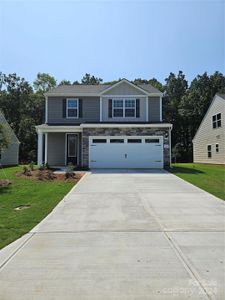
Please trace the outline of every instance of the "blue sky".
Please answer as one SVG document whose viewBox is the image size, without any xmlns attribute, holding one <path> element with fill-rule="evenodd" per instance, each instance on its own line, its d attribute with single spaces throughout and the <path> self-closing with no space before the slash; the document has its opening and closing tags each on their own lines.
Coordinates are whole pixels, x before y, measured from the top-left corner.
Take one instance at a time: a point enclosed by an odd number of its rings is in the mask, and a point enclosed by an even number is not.
<svg viewBox="0 0 225 300">
<path fill-rule="evenodd" d="M 107 81 L 125 77 L 130 80 L 141 77 L 149 79 L 154 77 L 163 82 L 170 72 L 177 72 L 182 69 L 188 80 L 206 71 L 210 74 L 217 70 L 225 74 L 225 2 L 220 0 L 170 1 L 140 1 L 55 1 L 51 0 L 43 1 L 6 1 L 0 0 L 0 70 L 6 73 L 15 72 L 32 82 L 38 72 L 47 72 L 54 76 L 59 81 L 63 79 L 80 80 L 84 73 L 88 72 L 102 78 Z"/>
</svg>

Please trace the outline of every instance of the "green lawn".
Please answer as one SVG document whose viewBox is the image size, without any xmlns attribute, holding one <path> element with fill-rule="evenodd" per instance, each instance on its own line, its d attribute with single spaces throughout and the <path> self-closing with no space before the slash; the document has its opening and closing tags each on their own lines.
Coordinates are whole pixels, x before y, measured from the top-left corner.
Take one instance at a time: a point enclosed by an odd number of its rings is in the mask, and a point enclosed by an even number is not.
<svg viewBox="0 0 225 300">
<path fill-rule="evenodd" d="M 38 181 L 34 179 L 17 177 L 15 173 L 22 170 L 21 166 L 17 167 L 13 167 L 2 169 L 0 169 L 0 178 L 5 179 L 6 177 L 12 181 L 12 185 L 8 187 L 0 188 L 0 249 L 23 235 L 29 231 L 47 215 L 48 215 L 65 194 L 67 194 L 74 184 L 73 182 L 56 181 L 52 182 L 46 182 Z M 25 210 L 15 211 L 15 207 L 20 205 L 31 205 L 31 207 Z"/>
<path fill-rule="evenodd" d="M 173 164 L 173 168 L 169 170 L 174 174 L 183 179 L 191 183 L 212 194 L 224 200 L 225 200 L 225 166 L 215 165 L 198 164 L 190 163 L 176 163 L 178 164 Z"/>
</svg>

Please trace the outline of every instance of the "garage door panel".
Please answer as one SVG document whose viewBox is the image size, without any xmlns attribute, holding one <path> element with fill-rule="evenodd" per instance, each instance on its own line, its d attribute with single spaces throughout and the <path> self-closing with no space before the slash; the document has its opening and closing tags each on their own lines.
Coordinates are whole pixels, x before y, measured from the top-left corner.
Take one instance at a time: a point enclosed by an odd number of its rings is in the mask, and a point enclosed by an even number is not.
<svg viewBox="0 0 225 300">
<path fill-rule="evenodd" d="M 89 164 L 90 168 L 163 168 L 163 142 L 162 137 L 158 137 L 153 140 L 153 137 L 107 137 L 106 143 L 102 143 L 101 140 L 104 137 L 90 137 L 89 144 L 90 142 L 89 159 L 90 159 Z M 146 139 L 150 139 L 150 141 L 146 142 Z M 134 140 L 139 139 L 138 143 Z M 117 142 L 112 141 L 114 138 Z M 100 142 L 97 142 L 99 138 Z"/>
</svg>

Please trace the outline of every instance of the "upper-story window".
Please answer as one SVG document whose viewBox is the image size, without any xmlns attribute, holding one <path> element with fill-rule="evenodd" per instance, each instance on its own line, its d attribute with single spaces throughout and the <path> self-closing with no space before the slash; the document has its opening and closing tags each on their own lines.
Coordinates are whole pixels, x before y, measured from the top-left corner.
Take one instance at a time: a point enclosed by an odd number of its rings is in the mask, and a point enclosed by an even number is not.
<svg viewBox="0 0 225 300">
<path fill-rule="evenodd" d="M 221 113 L 219 113 L 217 114 L 212 116 L 212 122 L 213 128 L 217 128 L 221 127 Z"/>
<path fill-rule="evenodd" d="M 136 99 L 113 99 L 113 117 L 117 118 L 118 117 L 124 118 L 125 117 L 135 117 L 136 115 Z"/>
<path fill-rule="evenodd" d="M 78 99 L 67 99 L 67 108 L 66 106 L 67 115 L 66 113 L 67 118 L 78 118 Z"/>
</svg>

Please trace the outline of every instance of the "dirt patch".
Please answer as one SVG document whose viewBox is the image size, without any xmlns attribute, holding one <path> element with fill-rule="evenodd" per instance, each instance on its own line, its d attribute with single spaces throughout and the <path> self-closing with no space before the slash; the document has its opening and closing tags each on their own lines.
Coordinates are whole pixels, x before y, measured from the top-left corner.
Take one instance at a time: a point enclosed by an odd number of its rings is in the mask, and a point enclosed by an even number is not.
<svg viewBox="0 0 225 300">
<path fill-rule="evenodd" d="M 32 206 L 30 205 L 21 205 L 15 208 L 13 209 L 17 211 L 18 211 L 30 208 Z"/>
<path fill-rule="evenodd" d="M 0 182 L 0 189 L 2 187 L 6 187 L 10 185 L 11 184 L 13 183 L 11 181 L 6 179 L 7 180 L 1 179 Z"/>
</svg>

